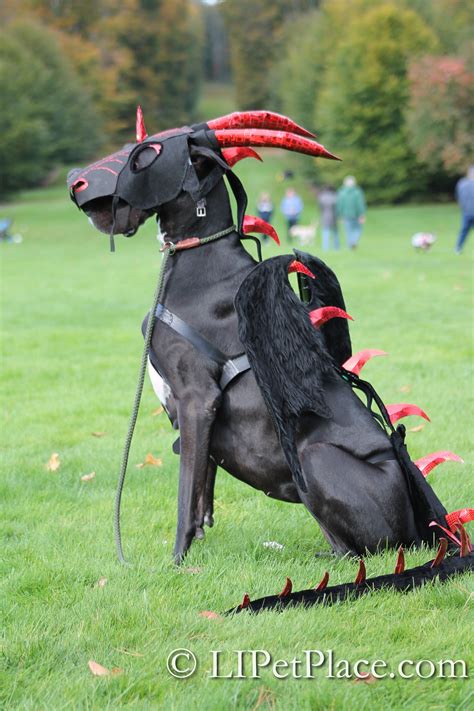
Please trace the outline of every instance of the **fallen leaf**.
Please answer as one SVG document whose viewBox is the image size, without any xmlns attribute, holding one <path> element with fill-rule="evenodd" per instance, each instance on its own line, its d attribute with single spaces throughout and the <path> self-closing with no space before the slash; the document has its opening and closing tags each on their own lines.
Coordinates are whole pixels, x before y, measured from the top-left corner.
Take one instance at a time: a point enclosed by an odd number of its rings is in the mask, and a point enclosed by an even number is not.
<svg viewBox="0 0 474 711">
<path fill-rule="evenodd" d="M 203 569 L 199 567 L 188 567 L 183 569 L 183 572 L 190 574 L 196 574 L 201 573 Z"/>
<path fill-rule="evenodd" d="M 91 473 L 84 475 L 80 477 L 80 480 L 86 482 L 91 480 L 95 478 L 97 472 L 93 471 Z"/>
<path fill-rule="evenodd" d="M 100 431 L 94 431 L 96 432 L 91 432 L 91 435 L 98 438 L 102 437 L 106 435 L 106 432 Z"/>
<path fill-rule="evenodd" d="M 354 683 L 358 683 L 362 682 L 368 684 L 375 683 L 373 682 L 379 681 L 379 679 L 371 674 L 369 673 L 361 673 L 359 676 L 354 679 Z"/>
<path fill-rule="evenodd" d="M 412 386 L 407 384 L 400 387 L 399 391 L 403 393 L 410 393 L 412 389 Z"/>
<path fill-rule="evenodd" d="M 148 453 L 145 458 L 144 462 L 140 463 L 135 466 L 138 468 L 142 468 L 146 466 L 154 466 L 159 467 L 163 465 L 162 459 L 158 458 L 156 458 L 150 453 Z"/>
<path fill-rule="evenodd" d="M 95 676 L 109 676 L 112 672 L 108 669 L 93 660 L 89 660 L 88 665 L 91 672 Z"/>
<path fill-rule="evenodd" d="M 408 429 L 410 430 L 408 431 L 413 432 L 417 432 L 422 430 L 425 426 L 424 422 L 423 424 L 418 425 Z"/>
<path fill-rule="evenodd" d="M 204 618 L 216 620 L 220 620 L 223 619 L 222 616 L 212 611 L 206 611 L 200 611 L 199 616 Z"/>
<path fill-rule="evenodd" d="M 47 470 L 53 472 L 58 470 L 61 464 L 58 453 L 53 453 L 50 458 L 47 464 L 46 465 Z"/>
<path fill-rule="evenodd" d="M 160 407 L 152 411 L 152 413 L 151 413 L 153 417 L 161 415 L 164 411 L 164 409 L 161 405 Z"/>
<path fill-rule="evenodd" d="M 97 581 L 96 586 L 96 587 L 103 588 L 107 584 L 108 580 L 106 577 L 102 577 Z"/>
</svg>

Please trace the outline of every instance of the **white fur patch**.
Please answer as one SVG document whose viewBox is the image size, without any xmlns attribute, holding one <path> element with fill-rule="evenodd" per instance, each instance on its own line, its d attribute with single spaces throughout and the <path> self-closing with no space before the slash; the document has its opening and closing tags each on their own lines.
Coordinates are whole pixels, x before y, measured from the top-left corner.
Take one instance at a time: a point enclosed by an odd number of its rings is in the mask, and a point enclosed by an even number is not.
<svg viewBox="0 0 474 711">
<path fill-rule="evenodd" d="M 149 359 L 148 362 L 148 374 L 154 391 L 164 408 L 167 409 L 166 406 L 171 394 L 171 390 L 168 385 L 155 369 Z"/>
</svg>

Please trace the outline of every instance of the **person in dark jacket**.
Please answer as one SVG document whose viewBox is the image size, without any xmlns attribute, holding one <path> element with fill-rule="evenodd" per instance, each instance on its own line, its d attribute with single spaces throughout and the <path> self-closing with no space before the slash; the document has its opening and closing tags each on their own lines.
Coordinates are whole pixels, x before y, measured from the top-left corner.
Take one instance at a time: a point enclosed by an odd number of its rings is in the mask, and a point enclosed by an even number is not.
<svg viewBox="0 0 474 711">
<path fill-rule="evenodd" d="M 338 190 L 337 199 L 337 215 L 343 219 L 346 235 L 347 244 L 350 249 L 355 250 L 359 242 L 363 225 L 365 222 L 366 204 L 363 192 L 357 184 L 354 176 L 347 176 L 344 180 L 343 186 Z"/>
<path fill-rule="evenodd" d="M 474 165 L 471 165 L 468 170 L 467 175 L 459 180 L 456 185 L 455 190 L 456 199 L 460 207 L 462 215 L 460 231 L 457 240 L 455 250 L 456 254 L 461 254 L 464 245 L 470 229 L 474 227 Z"/>
</svg>

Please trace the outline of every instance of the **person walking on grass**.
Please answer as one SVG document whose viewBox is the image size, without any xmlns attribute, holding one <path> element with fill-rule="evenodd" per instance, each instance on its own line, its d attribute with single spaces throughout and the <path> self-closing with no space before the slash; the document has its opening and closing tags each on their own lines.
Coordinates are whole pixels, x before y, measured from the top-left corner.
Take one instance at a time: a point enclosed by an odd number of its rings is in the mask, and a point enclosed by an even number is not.
<svg viewBox="0 0 474 711">
<path fill-rule="evenodd" d="M 321 229 L 322 239 L 322 247 L 324 251 L 329 251 L 331 240 L 335 250 L 339 250 L 340 245 L 339 240 L 336 209 L 337 195 L 333 187 L 328 185 L 323 187 L 318 193 L 317 198 L 320 210 Z"/>
<path fill-rule="evenodd" d="M 281 203 L 280 209 L 287 222 L 287 237 L 290 242 L 291 240 L 291 228 L 297 224 L 304 207 L 302 199 L 293 188 L 288 188 Z"/>
<path fill-rule="evenodd" d="M 455 254 L 461 254 L 464 245 L 470 229 L 474 227 L 474 165 L 471 164 L 465 177 L 461 178 L 457 183 L 455 189 L 455 196 L 462 212 L 461 227 L 458 236 L 455 249 Z"/>
<path fill-rule="evenodd" d="M 336 206 L 337 210 L 337 215 L 343 219 L 346 235 L 346 239 L 348 248 L 353 250 L 357 248 L 365 221 L 366 206 L 364 194 L 362 190 L 358 185 L 354 176 L 345 176 L 343 186 L 338 190 Z"/>
</svg>

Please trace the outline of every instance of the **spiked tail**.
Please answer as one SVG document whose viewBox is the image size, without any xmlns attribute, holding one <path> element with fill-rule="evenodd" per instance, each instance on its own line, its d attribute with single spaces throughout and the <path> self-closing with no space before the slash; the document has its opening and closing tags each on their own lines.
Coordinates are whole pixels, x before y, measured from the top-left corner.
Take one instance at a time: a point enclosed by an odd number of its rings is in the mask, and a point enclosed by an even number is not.
<svg viewBox="0 0 474 711">
<path fill-rule="evenodd" d="M 403 570 L 401 550 L 399 549 L 395 574 L 379 576 L 365 579 L 365 565 L 362 571 L 363 561 L 359 562 L 359 572 L 354 583 L 348 583 L 331 587 L 327 587 L 328 573 L 325 574 L 321 582 L 316 588 L 291 593 L 288 578 L 284 590 L 278 595 L 273 595 L 250 601 L 246 595 L 247 602 L 229 610 L 227 614 L 234 614 L 246 609 L 255 613 L 267 610 L 281 611 L 287 607 L 298 605 L 307 607 L 319 604 L 325 605 L 356 598 L 379 589 L 389 589 L 407 593 L 432 581 L 443 582 L 461 573 L 474 570 L 474 558 L 467 534 L 461 525 L 461 554 L 446 556 L 448 541 L 442 538 L 435 558 L 418 567 Z"/>
</svg>

